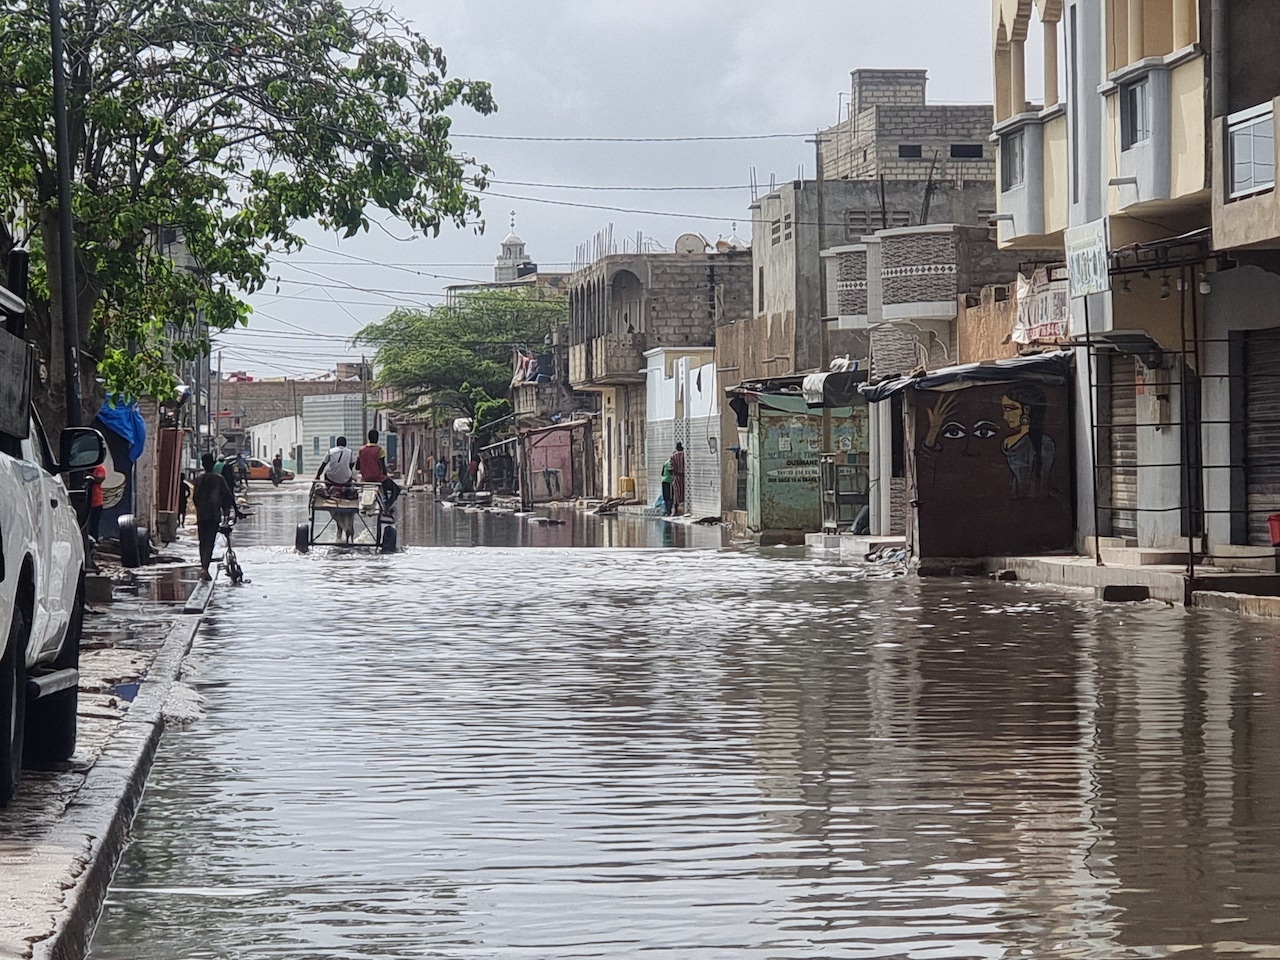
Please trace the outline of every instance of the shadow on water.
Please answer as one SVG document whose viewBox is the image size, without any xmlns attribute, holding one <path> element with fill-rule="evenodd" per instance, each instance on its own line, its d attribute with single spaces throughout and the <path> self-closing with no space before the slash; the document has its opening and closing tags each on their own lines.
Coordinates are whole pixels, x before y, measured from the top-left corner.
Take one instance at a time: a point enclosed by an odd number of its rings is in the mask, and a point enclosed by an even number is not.
<svg viewBox="0 0 1280 960">
<path fill-rule="evenodd" d="M 533 517 L 437 503 L 427 494 L 415 492 L 403 496 L 397 506 L 399 544 L 408 547 L 476 546 L 553 548 L 566 547 L 683 548 L 718 548 L 728 543 L 723 528 L 625 516 L 603 517 L 571 508 L 538 509 Z M 304 484 L 296 483 L 277 488 L 253 486 L 249 500 L 253 516 L 236 526 L 235 541 L 238 546 L 292 546 L 297 523 L 308 521 Z"/>
</svg>

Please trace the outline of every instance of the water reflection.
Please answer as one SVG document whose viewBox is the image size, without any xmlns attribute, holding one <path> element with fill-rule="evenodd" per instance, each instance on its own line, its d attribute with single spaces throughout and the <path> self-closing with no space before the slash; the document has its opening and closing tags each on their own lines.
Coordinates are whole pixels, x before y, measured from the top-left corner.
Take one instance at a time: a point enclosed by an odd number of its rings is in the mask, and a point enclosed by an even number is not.
<svg viewBox="0 0 1280 960">
<path fill-rule="evenodd" d="M 842 957 L 1187 957 L 1280 955 L 1280 732 L 1278 659 L 1269 627 L 1153 605 L 1106 606 L 1044 591 L 978 582 L 874 580 L 862 571 L 779 552 L 479 550 L 444 547 L 389 557 L 345 557 L 323 563 L 282 550 L 247 549 L 254 586 L 221 593 L 196 651 L 208 719 L 167 737 L 93 950 L 99 960 L 199 957 L 667 957 L 687 960 Z M 424 528 L 452 537 L 464 522 L 450 516 Z"/>
<path fill-rule="evenodd" d="M 721 527 L 673 523 L 630 516 L 599 517 L 591 513 L 570 508 L 538 509 L 532 517 L 509 512 L 435 503 L 429 495 L 415 491 L 401 498 L 397 511 L 397 528 L 401 546 L 602 547 L 634 547 L 716 548 L 727 542 Z M 237 545 L 270 546 L 292 546 L 297 523 L 308 521 L 304 484 L 294 483 L 277 489 L 253 487 L 250 494 L 251 517 L 237 525 L 235 536 Z"/>
</svg>

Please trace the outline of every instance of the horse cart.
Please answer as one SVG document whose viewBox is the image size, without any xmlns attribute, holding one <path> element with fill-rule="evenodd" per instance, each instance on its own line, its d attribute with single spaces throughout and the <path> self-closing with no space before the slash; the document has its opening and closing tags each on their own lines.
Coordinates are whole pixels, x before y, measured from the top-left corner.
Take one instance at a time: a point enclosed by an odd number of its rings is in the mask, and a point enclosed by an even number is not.
<svg viewBox="0 0 1280 960">
<path fill-rule="evenodd" d="M 352 483 L 339 488 L 320 479 L 312 482 L 308 497 L 309 521 L 298 524 L 295 536 L 295 549 L 304 553 L 314 546 L 328 546 L 374 550 L 384 553 L 396 553 L 398 538 L 393 516 L 385 504 L 380 483 Z"/>
</svg>

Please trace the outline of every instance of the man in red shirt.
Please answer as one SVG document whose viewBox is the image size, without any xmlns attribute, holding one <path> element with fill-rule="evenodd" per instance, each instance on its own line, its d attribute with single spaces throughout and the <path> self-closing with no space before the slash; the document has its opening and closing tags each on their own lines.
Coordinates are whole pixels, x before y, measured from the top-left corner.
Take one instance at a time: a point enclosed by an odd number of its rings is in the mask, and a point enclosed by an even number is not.
<svg viewBox="0 0 1280 960">
<path fill-rule="evenodd" d="M 389 476 L 386 465 L 386 453 L 378 443 L 379 433 L 375 428 L 368 432 L 368 441 L 359 451 L 357 457 L 357 467 L 362 482 L 376 482 L 381 484 L 384 506 L 389 510 L 401 491 L 398 486 Z"/>
<path fill-rule="evenodd" d="M 107 470 L 105 465 L 100 464 L 92 469 L 86 478 L 89 507 L 86 530 L 91 539 L 95 542 L 99 539 L 99 527 L 104 505 L 104 495 L 102 487 L 107 477 Z"/>
</svg>

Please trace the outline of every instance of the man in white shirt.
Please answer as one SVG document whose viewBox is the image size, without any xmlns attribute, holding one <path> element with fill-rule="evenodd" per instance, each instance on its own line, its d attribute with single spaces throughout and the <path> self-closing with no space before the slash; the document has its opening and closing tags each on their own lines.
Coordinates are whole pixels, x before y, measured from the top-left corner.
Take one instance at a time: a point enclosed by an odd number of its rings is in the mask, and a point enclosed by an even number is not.
<svg viewBox="0 0 1280 960">
<path fill-rule="evenodd" d="M 341 436 L 336 439 L 336 444 L 324 458 L 316 474 L 317 481 L 323 476 L 325 482 L 336 487 L 347 487 L 353 484 L 356 458 L 353 450 L 348 447 L 346 436 Z"/>
</svg>

